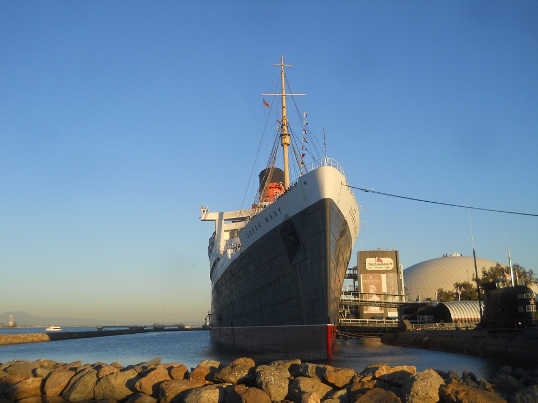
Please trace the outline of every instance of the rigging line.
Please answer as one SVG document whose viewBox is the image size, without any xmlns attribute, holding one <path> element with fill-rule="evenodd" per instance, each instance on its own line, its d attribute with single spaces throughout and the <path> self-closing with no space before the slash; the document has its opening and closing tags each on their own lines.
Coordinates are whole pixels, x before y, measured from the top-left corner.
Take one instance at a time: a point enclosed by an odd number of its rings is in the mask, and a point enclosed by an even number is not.
<svg viewBox="0 0 538 403">
<path fill-rule="evenodd" d="M 271 117 L 272 104 L 271 102 L 263 130 L 262 131 L 258 146 L 258 148 L 252 168 L 251 172 L 245 192 L 242 203 L 241 204 L 241 210 L 244 207 L 246 198 L 247 198 L 247 194 L 249 191 L 254 172 L 260 153 L 262 145 L 265 135 L 267 132 L 267 128 L 270 117 Z"/>
<path fill-rule="evenodd" d="M 308 149 L 310 150 L 309 153 L 313 158 L 321 158 L 322 154 L 319 149 L 320 145 L 320 140 L 316 134 L 309 128 L 307 130 L 307 134 L 303 132 L 305 126 L 301 123 L 306 120 L 302 115 L 299 109 L 298 105 L 294 96 L 290 96 L 291 100 L 292 101 L 301 126 L 301 137 L 305 137 L 310 141 Z M 286 76 L 286 85 L 291 95 L 293 92 Z"/>
<path fill-rule="evenodd" d="M 365 192 L 370 193 L 374 193 L 386 196 L 421 202 L 441 205 L 453 207 L 464 208 L 476 210 L 509 214 L 529 216 L 538 217 L 538 214 L 518 212 L 492 209 L 460 205 L 441 202 L 425 200 L 421 199 L 403 196 L 397 195 L 381 192 L 376 191 L 372 189 L 367 189 L 344 184 L 345 186 Z"/>
<path fill-rule="evenodd" d="M 305 127 L 302 122 L 306 120 L 302 115 L 295 100 L 295 97 L 290 97 L 295 107 L 296 112 L 298 117 L 301 124 L 301 136 L 309 139 L 310 143 L 308 143 L 313 149 L 308 153 L 314 158 L 321 158 L 322 154 L 320 152 L 318 148 L 320 141 L 318 137 L 310 128 L 306 129 L 308 134 L 304 133 L 303 131 Z M 291 88 L 289 88 L 290 92 L 291 92 Z M 288 86 L 289 87 L 289 83 Z"/>
</svg>

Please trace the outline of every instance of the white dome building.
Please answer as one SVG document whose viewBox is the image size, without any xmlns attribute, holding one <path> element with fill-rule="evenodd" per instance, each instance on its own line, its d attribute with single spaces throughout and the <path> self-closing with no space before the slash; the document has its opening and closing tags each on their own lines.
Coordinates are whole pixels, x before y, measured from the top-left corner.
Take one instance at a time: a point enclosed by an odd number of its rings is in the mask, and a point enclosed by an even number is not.
<svg viewBox="0 0 538 403">
<path fill-rule="evenodd" d="M 475 268 L 473 256 L 466 257 L 458 253 L 453 254 L 425 261 L 409 267 L 403 270 L 404 285 L 406 295 L 413 301 L 418 298 L 421 300 L 428 298 L 435 300 L 435 293 L 440 288 L 446 291 L 454 290 L 454 283 L 467 281 L 472 282 L 475 274 Z M 497 262 L 476 257 L 476 264 L 479 276 L 481 276 L 482 268 L 488 269 L 491 267 L 496 266 Z"/>
</svg>

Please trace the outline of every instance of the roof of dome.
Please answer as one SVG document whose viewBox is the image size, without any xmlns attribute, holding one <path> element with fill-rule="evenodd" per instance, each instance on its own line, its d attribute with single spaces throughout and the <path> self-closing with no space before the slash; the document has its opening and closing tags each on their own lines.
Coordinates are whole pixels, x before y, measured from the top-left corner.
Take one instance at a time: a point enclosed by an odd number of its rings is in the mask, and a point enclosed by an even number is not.
<svg viewBox="0 0 538 403">
<path fill-rule="evenodd" d="M 461 256 L 458 252 L 451 255 L 433 259 L 422 262 L 409 267 L 403 270 L 404 283 L 408 296 L 413 300 L 419 296 L 421 300 L 428 298 L 435 299 L 435 293 L 440 287 L 446 291 L 453 289 L 456 282 L 472 281 L 475 271 L 474 261 L 473 257 Z M 476 257 L 476 265 L 480 276 L 483 268 L 489 269 L 491 267 L 496 266 L 497 262 Z"/>
</svg>

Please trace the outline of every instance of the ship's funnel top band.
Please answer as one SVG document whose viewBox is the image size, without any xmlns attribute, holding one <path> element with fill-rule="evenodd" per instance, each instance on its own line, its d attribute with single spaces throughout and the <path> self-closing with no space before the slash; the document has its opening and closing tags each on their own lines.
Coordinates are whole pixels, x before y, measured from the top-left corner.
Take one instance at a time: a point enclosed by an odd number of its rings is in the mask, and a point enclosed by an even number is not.
<svg viewBox="0 0 538 403">
<path fill-rule="evenodd" d="M 271 172 L 271 168 L 267 168 L 263 170 L 259 173 L 259 189 L 262 190 L 266 183 L 284 183 L 284 171 L 281 169 L 276 167 L 272 169 L 272 175 Z"/>
</svg>

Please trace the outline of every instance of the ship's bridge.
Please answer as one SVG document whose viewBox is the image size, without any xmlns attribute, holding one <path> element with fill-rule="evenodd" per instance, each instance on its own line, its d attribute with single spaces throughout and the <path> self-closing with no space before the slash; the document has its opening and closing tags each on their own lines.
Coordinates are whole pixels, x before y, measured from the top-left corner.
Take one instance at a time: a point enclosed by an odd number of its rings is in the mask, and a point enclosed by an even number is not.
<svg viewBox="0 0 538 403">
<path fill-rule="evenodd" d="M 214 247 L 213 250 L 221 255 L 222 255 L 227 251 L 234 251 L 240 249 L 241 245 L 240 239 L 238 237 L 238 232 L 252 216 L 252 210 L 241 210 L 226 212 L 210 212 L 208 206 L 200 206 L 200 221 L 215 221 Z"/>
</svg>

